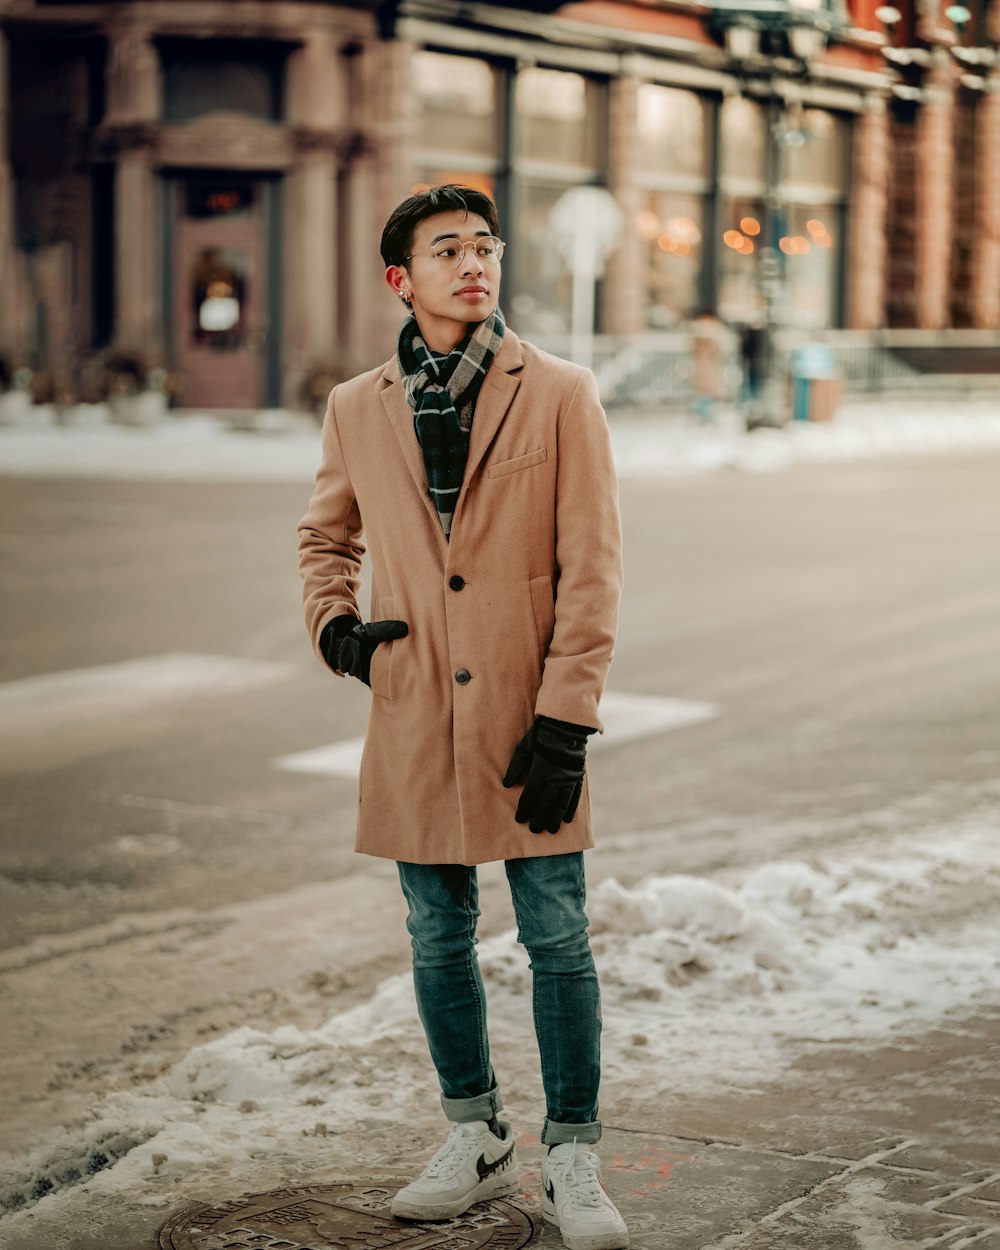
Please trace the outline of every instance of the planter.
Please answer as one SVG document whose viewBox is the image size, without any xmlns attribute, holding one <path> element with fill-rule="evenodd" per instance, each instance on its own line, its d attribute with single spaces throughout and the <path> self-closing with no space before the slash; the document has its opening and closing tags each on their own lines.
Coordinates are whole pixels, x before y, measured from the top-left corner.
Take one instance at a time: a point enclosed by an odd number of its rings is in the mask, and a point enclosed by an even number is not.
<svg viewBox="0 0 1000 1250">
<path fill-rule="evenodd" d="M 33 402 L 29 390 L 16 389 L 0 393 L 0 425 L 20 425 L 28 423 Z"/>
<path fill-rule="evenodd" d="M 113 421 L 126 426 L 147 427 L 160 423 L 167 414 L 167 397 L 162 391 L 148 390 L 133 394 L 117 396 L 110 400 Z"/>
</svg>

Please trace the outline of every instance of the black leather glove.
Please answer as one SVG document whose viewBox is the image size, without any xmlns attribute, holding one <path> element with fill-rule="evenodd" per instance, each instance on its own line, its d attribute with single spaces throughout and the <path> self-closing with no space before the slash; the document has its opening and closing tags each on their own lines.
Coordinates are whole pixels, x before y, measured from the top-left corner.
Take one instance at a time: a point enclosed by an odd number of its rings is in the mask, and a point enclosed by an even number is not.
<svg viewBox="0 0 1000 1250">
<path fill-rule="evenodd" d="M 515 749 L 503 781 L 504 788 L 510 788 L 527 775 L 515 815 L 517 823 L 528 822 L 530 830 L 537 834 L 545 830 L 554 835 L 562 824 L 571 822 L 576 812 L 583 786 L 587 737 L 594 729 L 540 715 Z"/>
<path fill-rule="evenodd" d="M 409 633 L 406 621 L 388 620 L 363 623 L 352 615 L 342 615 L 334 618 L 325 625 L 321 634 L 320 646 L 324 659 L 330 667 L 358 679 L 370 687 L 370 669 L 372 657 L 379 643 L 404 637 Z"/>
</svg>

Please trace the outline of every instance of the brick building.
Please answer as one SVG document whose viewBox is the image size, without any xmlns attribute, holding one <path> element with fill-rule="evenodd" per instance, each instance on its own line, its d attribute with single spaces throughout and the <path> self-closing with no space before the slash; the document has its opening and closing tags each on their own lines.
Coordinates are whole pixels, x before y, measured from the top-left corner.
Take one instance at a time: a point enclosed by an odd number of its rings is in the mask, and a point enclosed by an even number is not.
<svg viewBox="0 0 1000 1250">
<path fill-rule="evenodd" d="M 887 29 L 875 18 L 876 0 L 586 0 L 564 4 L 468 4 L 439 0 L 339 4 L 302 0 L 0 0 L 0 349 L 12 362 L 47 368 L 68 391 L 86 359 L 110 345 L 139 351 L 184 377 L 184 403 L 201 408 L 296 404 L 310 375 L 344 361 L 357 368 L 391 352 L 400 309 L 385 288 L 376 244 L 384 217 L 412 187 L 448 180 L 475 183 L 496 195 L 507 242 L 504 307 L 515 329 L 553 340 L 568 331 L 571 286 L 558 201 L 575 186 L 606 186 L 622 208 L 622 230 L 597 291 L 595 329 L 620 336 L 668 329 L 707 307 L 733 323 L 758 318 L 778 283 L 781 319 L 799 327 L 1000 326 L 1000 96 L 993 62 L 977 62 L 991 31 L 984 1 L 959 31 L 927 0 Z M 954 43 L 976 54 L 962 64 Z"/>
<path fill-rule="evenodd" d="M 890 24 L 886 61 L 897 73 L 890 111 L 891 174 L 889 180 L 887 235 L 889 242 L 884 322 L 891 326 L 937 329 L 949 327 L 1000 328 L 1000 70 L 995 46 L 1000 39 L 1000 5 L 994 0 L 969 0 L 966 5 L 946 7 L 940 0 L 918 0 L 899 9 L 899 20 Z"/>
</svg>

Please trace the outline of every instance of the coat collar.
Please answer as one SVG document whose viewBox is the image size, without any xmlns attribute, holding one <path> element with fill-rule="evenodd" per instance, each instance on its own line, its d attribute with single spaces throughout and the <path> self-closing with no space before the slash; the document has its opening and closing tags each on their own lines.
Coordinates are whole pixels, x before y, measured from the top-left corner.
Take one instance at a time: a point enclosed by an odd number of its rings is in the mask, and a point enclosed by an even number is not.
<svg viewBox="0 0 1000 1250">
<path fill-rule="evenodd" d="M 469 484 L 498 432 L 520 383 L 518 372 L 524 364 L 520 340 L 507 327 L 502 343 L 487 372 L 477 401 L 462 489 L 456 507 L 452 531 L 453 538 L 458 525 Z M 383 367 L 381 397 L 385 410 L 397 436 L 406 463 L 444 545 L 446 541 L 428 491 L 423 456 L 413 428 L 413 415 L 400 376 L 396 355 Z"/>
<path fill-rule="evenodd" d="M 509 373 L 521 368 L 523 364 L 522 346 L 520 340 L 507 325 L 500 347 L 491 364 L 487 379 L 494 370 Z M 400 383 L 398 357 L 395 353 L 383 367 L 380 377 L 389 383 Z"/>
</svg>

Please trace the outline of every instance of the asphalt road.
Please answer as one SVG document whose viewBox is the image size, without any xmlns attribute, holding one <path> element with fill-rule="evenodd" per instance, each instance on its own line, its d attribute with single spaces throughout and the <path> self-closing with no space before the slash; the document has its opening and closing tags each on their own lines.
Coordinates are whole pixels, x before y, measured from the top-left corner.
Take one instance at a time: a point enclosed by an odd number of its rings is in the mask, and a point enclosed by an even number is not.
<svg viewBox="0 0 1000 1250">
<path fill-rule="evenodd" d="M 300 618 L 294 530 L 310 487 L 0 479 L 0 1147 L 20 1156 L 50 1133 L 27 1174 L 86 1139 L 88 1116 L 107 1090 L 143 1089 L 196 1044 L 242 1025 L 315 1027 L 407 963 L 402 905 L 392 865 L 353 854 L 354 782 L 283 771 L 276 759 L 364 733 L 368 693 L 326 674 L 310 652 Z M 704 722 L 594 750 L 591 764 L 599 840 L 589 873 L 632 881 L 648 872 L 711 872 L 716 878 L 780 856 L 873 851 L 933 826 L 949 831 L 978 809 L 994 818 L 1000 791 L 997 453 L 803 467 L 763 477 L 737 473 L 623 485 L 627 586 L 611 692 L 711 703 L 718 713 Z M 640 1092 L 611 1101 L 628 1132 L 610 1138 L 633 1171 L 635 1152 L 666 1148 L 687 1160 L 674 1189 L 626 1207 L 638 1244 L 717 1245 L 725 1229 L 753 1227 L 752 1246 L 826 1245 L 845 1219 L 873 1244 L 971 1244 L 966 1216 L 984 1248 L 995 1239 L 995 1203 L 968 1200 L 971 1177 L 988 1200 L 996 1165 L 987 1105 L 996 1012 L 979 1002 L 979 1019 L 951 1018 L 925 1036 L 812 1054 L 784 1089 L 671 1094 L 671 1140 L 663 1137 L 662 1109 Z M 152 1244 L 165 1211 L 80 1190 L 78 1215 L 64 1227 L 58 1213 L 24 1228 L 23 1248 Z M 903 922 L 952 933 L 995 910 L 992 880 L 941 887 Z M 382 1161 L 400 1148 L 396 1129 L 365 1121 L 322 1147 L 328 1168 L 356 1167 L 359 1148 Z M 315 1159 L 279 1151 L 251 1162 L 254 1187 L 314 1177 Z M 511 924 L 501 871 L 482 873 L 483 932 Z M 200 1162 L 174 1197 L 213 1201 L 244 1181 L 208 1176 Z M 440 1130 L 429 1109 L 421 1149 Z M 714 1219 L 711 1236 L 683 1213 Z"/>
<path fill-rule="evenodd" d="M 765 477 L 726 475 L 623 485 L 627 582 L 619 646 L 608 689 L 710 701 L 720 714 L 706 723 L 610 749 L 593 758 L 593 785 L 600 842 L 641 847 L 635 870 L 705 870 L 950 816 L 997 795 L 1000 757 L 996 694 L 1000 682 L 997 476 L 1000 456 L 989 454 L 807 467 Z M 0 849 L 0 944 L 7 949 L 42 934 L 69 933 L 127 912 L 218 906 L 364 871 L 369 862 L 353 853 L 354 786 L 350 781 L 298 775 L 274 767 L 276 757 L 364 733 L 368 693 L 325 674 L 309 648 L 300 619 L 294 530 L 310 487 L 5 479 L 0 493 L 0 594 L 3 604 L 0 701 L 18 679 L 179 653 L 245 660 L 233 682 L 196 682 L 185 697 L 129 696 L 94 708 L 67 702 L 60 679 L 5 708 L 0 738 L 3 827 Z"/>
</svg>

